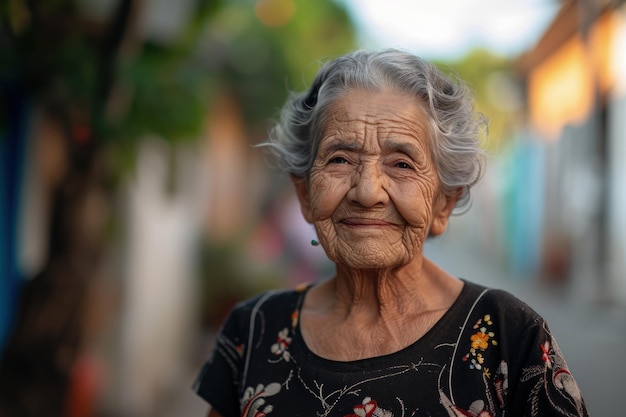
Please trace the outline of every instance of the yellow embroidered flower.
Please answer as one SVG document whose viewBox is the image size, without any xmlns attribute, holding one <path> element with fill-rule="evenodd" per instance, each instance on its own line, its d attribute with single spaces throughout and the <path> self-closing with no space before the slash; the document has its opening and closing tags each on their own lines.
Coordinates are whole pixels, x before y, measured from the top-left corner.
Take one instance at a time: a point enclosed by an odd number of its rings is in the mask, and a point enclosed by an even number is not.
<svg viewBox="0 0 626 417">
<path fill-rule="evenodd" d="M 488 346 L 488 342 L 490 338 L 490 335 L 485 333 L 481 331 L 482 332 L 478 332 L 470 337 L 471 341 L 472 341 L 471 346 L 474 349 L 478 349 L 485 350 Z"/>
</svg>

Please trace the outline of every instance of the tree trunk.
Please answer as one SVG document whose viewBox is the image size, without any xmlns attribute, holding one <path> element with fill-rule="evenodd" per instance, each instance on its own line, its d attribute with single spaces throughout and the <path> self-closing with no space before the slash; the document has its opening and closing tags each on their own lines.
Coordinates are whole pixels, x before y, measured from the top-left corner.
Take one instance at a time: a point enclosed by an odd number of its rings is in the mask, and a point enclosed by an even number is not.
<svg viewBox="0 0 626 417">
<path fill-rule="evenodd" d="M 100 42 L 98 74 L 98 84 L 90 109 L 75 109 L 76 104 L 54 97 L 35 97 L 64 130 L 67 163 L 65 175 L 53 191 L 48 246 L 48 260 L 41 272 L 27 281 L 20 294 L 13 331 L 8 340 L 0 364 L 0 417 L 52 417 L 61 416 L 78 417 L 76 409 L 68 408 L 68 393 L 72 382 L 74 366 L 83 344 L 89 307 L 89 291 L 99 274 L 106 247 L 105 227 L 114 194 L 110 186 L 111 172 L 105 162 L 103 142 L 96 132 L 105 115 L 106 106 L 114 84 L 117 57 L 137 13 L 135 0 L 120 0 L 111 21 Z M 36 3 L 28 2 L 33 19 L 37 18 Z M 81 416 L 87 416 L 84 407 Z"/>
</svg>

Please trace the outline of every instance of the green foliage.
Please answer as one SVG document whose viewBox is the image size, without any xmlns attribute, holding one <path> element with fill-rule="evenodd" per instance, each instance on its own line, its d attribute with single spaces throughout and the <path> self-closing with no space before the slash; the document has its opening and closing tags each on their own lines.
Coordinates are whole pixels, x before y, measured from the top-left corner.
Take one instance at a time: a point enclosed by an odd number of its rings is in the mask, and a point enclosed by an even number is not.
<svg viewBox="0 0 626 417">
<path fill-rule="evenodd" d="M 333 1 L 327 0 L 309 1 L 302 0 L 293 2 L 295 12 L 288 21 L 275 27 L 264 24 L 255 13 L 255 2 L 232 2 L 225 4 L 212 21 L 206 40 L 209 51 L 217 57 L 215 74 L 226 89 L 232 91 L 242 108 L 245 120 L 252 124 L 262 123 L 275 116 L 285 99 L 289 89 L 301 90 L 311 81 L 318 68 L 317 62 L 325 57 L 333 57 L 353 49 L 356 44 L 354 30 L 345 10 Z M 270 3 L 281 0 L 265 0 Z"/>
<path fill-rule="evenodd" d="M 131 98 L 129 106 L 116 128 L 127 139 L 137 140 L 152 133 L 171 141 L 194 138 L 200 134 L 206 112 L 209 90 L 209 85 L 203 70 L 189 62 L 173 59 L 170 51 L 160 46 L 148 44 L 126 69 L 120 71 L 119 84 Z"/>
<path fill-rule="evenodd" d="M 44 97 L 51 100 L 78 101 L 82 104 L 90 100 L 85 99 L 95 90 L 96 50 L 93 44 L 94 38 L 82 28 L 76 11 L 71 1 L 46 2 L 37 9 L 27 8 L 27 1 L 13 0 L 8 3 L 3 17 L 3 28 L 2 39 L 5 44 L 1 49 L 0 71 L 3 75 L 3 82 L 19 82 L 35 97 Z"/>
<path fill-rule="evenodd" d="M 157 136 L 172 143 L 198 138 L 207 115 L 208 103 L 212 93 L 211 74 L 208 67 L 211 61 L 198 60 L 194 53 L 203 30 L 221 6 L 222 1 L 210 0 L 198 1 L 188 23 L 178 37 L 166 45 L 133 39 L 136 29 L 130 12 L 126 17 L 130 23 L 118 27 L 118 33 L 111 32 L 118 8 L 112 7 L 113 13 L 105 20 L 93 22 L 92 17 L 83 15 L 76 0 L 60 0 L 41 2 L 31 2 L 24 0 L 10 0 L 1 10 L 3 23 L 0 40 L 7 47 L 0 47 L 0 84 L 17 86 L 25 94 L 48 109 L 68 127 L 70 133 L 77 125 L 89 134 L 88 141 L 112 154 L 116 169 L 126 172 L 133 167 L 137 146 L 142 139 L 148 136 Z M 117 0 L 114 6 L 121 6 L 124 0 Z M 115 37 L 121 38 L 121 43 L 115 44 Z M 76 145 L 76 141 L 67 142 Z M 125 45 L 130 40 L 131 46 Z"/>
<path fill-rule="evenodd" d="M 438 66 L 445 71 L 454 73 L 470 85 L 475 95 L 476 101 L 476 110 L 482 112 L 489 120 L 489 136 L 488 149 L 493 152 L 509 140 L 521 122 L 521 98 L 520 81 L 515 74 L 512 61 L 487 50 L 477 49 L 470 52 L 459 60 L 451 62 L 437 62 Z"/>
<path fill-rule="evenodd" d="M 319 68 L 317 63 L 332 58 L 350 51 L 355 47 L 355 38 L 353 26 L 345 9 L 331 1 L 309 1 L 301 0 L 296 3 L 296 13 L 293 19 L 287 24 L 272 31 L 271 35 L 280 46 L 285 56 L 289 69 L 289 87 L 296 89 L 302 89 L 310 83 Z"/>
<path fill-rule="evenodd" d="M 81 15 L 75 0 L 58 0 L 39 3 L 22 0 L 11 0 L 1 9 L 10 47 L 0 49 L 0 74 L 5 81 L 20 83 L 34 96 L 45 102 L 63 107 L 71 119 L 69 124 L 88 123 L 94 140 L 117 147 L 120 152 L 133 152 L 137 142 L 147 135 L 156 135 L 173 142 L 197 137 L 202 129 L 211 97 L 229 91 L 234 94 L 243 111 L 245 121 L 252 129 L 275 115 L 290 88 L 301 89 L 308 83 L 317 69 L 316 60 L 322 57 L 332 57 L 354 47 L 354 35 L 346 11 L 330 0 L 311 2 L 302 0 L 294 2 L 295 12 L 287 22 L 277 27 L 266 26 L 255 14 L 255 7 L 261 2 L 245 1 L 224 2 L 211 0 L 198 1 L 183 32 L 166 46 L 147 42 L 135 47 L 132 54 L 113 53 L 110 57 L 102 54 L 110 21 L 94 24 Z"/>
<path fill-rule="evenodd" d="M 145 137 L 156 136 L 170 143 L 174 146 L 178 143 L 197 139 L 201 135 L 208 112 L 207 108 L 213 88 L 205 68 L 181 53 L 154 43 L 146 43 L 140 52 L 119 66 L 116 84 L 106 116 L 101 122 L 101 131 L 105 132 L 104 136 L 111 151 L 117 172 L 123 176 L 133 170 L 138 146 Z"/>
</svg>

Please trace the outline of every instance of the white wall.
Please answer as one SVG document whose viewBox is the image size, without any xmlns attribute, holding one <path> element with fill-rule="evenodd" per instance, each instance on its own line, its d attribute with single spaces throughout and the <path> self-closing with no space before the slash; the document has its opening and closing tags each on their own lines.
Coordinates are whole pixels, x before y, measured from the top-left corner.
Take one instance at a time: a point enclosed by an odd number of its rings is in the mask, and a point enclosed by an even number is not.
<svg viewBox="0 0 626 417">
<path fill-rule="evenodd" d="M 203 202 L 203 184 L 199 183 L 205 177 L 197 172 L 199 157 L 193 152 L 177 155 L 179 172 L 175 180 L 177 191 L 171 196 L 167 191 L 167 145 L 158 141 L 148 141 L 140 150 L 136 174 L 128 190 L 127 226 L 128 240 L 125 261 L 121 318 L 121 356 L 117 390 L 120 410 L 126 415 L 139 416 L 155 415 L 156 409 L 167 395 L 183 384 L 192 384 L 185 380 L 189 361 L 190 345 L 193 341 L 196 303 L 196 275 L 194 257 L 197 252 L 196 244 L 201 228 L 201 213 L 206 206 Z"/>
</svg>

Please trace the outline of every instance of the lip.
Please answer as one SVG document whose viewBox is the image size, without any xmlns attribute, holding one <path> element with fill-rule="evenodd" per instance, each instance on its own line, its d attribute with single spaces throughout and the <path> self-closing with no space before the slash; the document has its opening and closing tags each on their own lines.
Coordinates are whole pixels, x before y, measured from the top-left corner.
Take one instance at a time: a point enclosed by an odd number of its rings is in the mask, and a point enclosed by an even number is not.
<svg viewBox="0 0 626 417">
<path fill-rule="evenodd" d="M 339 221 L 346 226 L 351 227 L 357 228 L 362 227 L 390 227 L 397 226 L 393 223 L 385 220 L 379 219 L 355 218 L 346 218 Z"/>
</svg>

